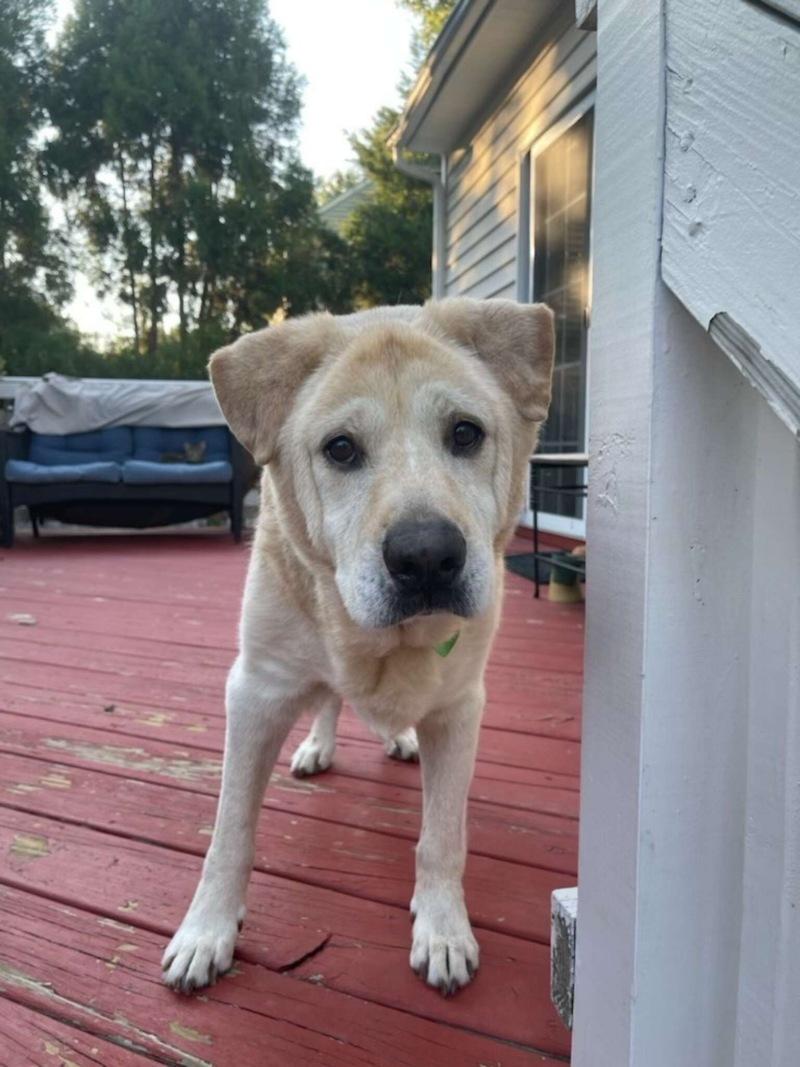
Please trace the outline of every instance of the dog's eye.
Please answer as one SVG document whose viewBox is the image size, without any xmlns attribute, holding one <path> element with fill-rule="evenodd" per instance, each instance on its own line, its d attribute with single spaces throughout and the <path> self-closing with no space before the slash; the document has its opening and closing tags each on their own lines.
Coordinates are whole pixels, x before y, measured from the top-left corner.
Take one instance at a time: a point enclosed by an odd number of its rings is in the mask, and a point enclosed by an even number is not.
<svg viewBox="0 0 800 1067">
<path fill-rule="evenodd" d="M 360 453 L 354 441 L 346 435 L 339 435 L 328 441 L 324 447 L 325 454 L 335 465 L 345 467 L 357 466 L 360 460 Z"/>
<path fill-rule="evenodd" d="M 463 454 L 475 450 L 480 444 L 484 436 L 483 430 L 477 425 L 468 421 L 461 421 L 454 426 L 452 433 L 452 451 L 456 454 Z"/>
</svg>

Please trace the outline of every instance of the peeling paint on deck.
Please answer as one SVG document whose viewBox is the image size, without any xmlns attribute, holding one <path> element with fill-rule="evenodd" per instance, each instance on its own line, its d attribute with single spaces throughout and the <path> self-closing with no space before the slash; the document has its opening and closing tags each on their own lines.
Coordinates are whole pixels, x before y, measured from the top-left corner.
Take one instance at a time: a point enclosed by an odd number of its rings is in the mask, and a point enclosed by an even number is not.
<svg viewBox="0 0 800 1067">
<path fill-rule="evenodd" d="M 183 1067 L 213 1067 L 213 1064 L 166 1042 L 156 1034 L 145 1031 L 117 1012 L 111 1017 L 86 1004 L 71 999 L 58 993 L 52 983 L 40 980 L 0 961 L 0 985 L 32 993 L 52 1006 L 58 1005 L 61 1009 L 59 1015 L 64 1016 L 65 1009 L 71 1009 L 65 1019 L 79 1022 L 82 1014 L 106 1024 L 110 1018 L 128 1032 L 128 1036 L 115 1039 L 130 1050 L 148 1053 L 154 1050 L 168 1055 Z M 187 1036 L 174 1030 L 177 1036 L 190 1040 Z"/>
<path fill-rule="evenodd" d="M 192 1041 L 209 1045 L 213 1043 L 211 1036 L 189 1027 L 183 1025 L 177 1021 L 172 1021 L 169 1025 L 172 1032 L 177 1036 Z"/>
<path fill-rule="evenodd" d="M 52 789 L 70 789 L 72 786 L 72 780 L 66 775 L 58 771 L 53 771 L 48 774 L 43 776 L 39 780 L 42 785 Z"/>
<path fill-rule="evenodd" d="M 163 726 L 172 720 L 172 716 L 168 713 L 164 712 L 152 712 L 142 717 L 136 718 L 135 721 L 141 724 L 159 727 Z"/>
<path fill-rule="evenodd" d="M 64 1053 L 62 1049 L 53 1042 L 45 1040 L 43 1043 L 44 1050 L 48 1055 L 59 1058 L 59 1067 L 80 1067 L 75 1061 L 68 1058 Z"/>
<path fill-rule="evenodd" d="M 135 932 L 135 928 L 131 925 L 119 922 L 114 919 L 102 917 L 97 920 L 99 925 L 110 927 L 123 932 L 130 933 Z"/>
<path fill-rule="evenodd" d="M 147 772 L 184 781 L 194 781 L 210 777 L 219 778 L 221 774 L 221 761 L 212 759 L 170 758 L 151 755 L 142 747 L 104 745 L 61 738 L 45 738 L 43 743 L 45 747 L 70 754 L 75 757 L 89 762 L 120 767 L 129 770 Z"/>
<path fill-rule="evenodd" d="M 37 859 L 50 854 L 49 840 L 39 835 L 27 834 L 15 834 L 8 852 L 23 859 Z"/>
<path fill-rule="evenodd" d="M 315 782 L 307 778 L 303 779 L 297 779 L 285 776 L 277 772 L 274 772 L 270 781 L 270 789 L 280 789 L 292 792 L 298 792 L 310 794 L 333 794 L 335 790 Z"/>
</svg>

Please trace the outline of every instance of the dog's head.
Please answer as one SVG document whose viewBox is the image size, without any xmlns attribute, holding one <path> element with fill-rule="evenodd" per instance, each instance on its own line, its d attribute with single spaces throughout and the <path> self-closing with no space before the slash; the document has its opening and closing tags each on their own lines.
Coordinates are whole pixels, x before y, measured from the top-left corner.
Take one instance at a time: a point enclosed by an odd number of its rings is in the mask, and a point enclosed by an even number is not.
<svg viewBox="0 0 800 1067">
<path fill-rule="evenodd" d="M 365 629 L 391 626 L 421 614 L 444 613 L 465 617 L 485 611 L 492 599 L 496 556 L 515 525 L 521 504 L 527 461 L 548 408 L 554 344 L 552 313 L 544 306 L 453 298 L 416 308 L 379 309 L 350 316 L 311 315 L 251 334 L 211 356 L 210 373 L 221 408 L 235 435 L 271 473 L 283 514 L 295 517 L 294 533 L 308 553 L 331 566 L 342 602 L 353 621 Z"/>
</svg>

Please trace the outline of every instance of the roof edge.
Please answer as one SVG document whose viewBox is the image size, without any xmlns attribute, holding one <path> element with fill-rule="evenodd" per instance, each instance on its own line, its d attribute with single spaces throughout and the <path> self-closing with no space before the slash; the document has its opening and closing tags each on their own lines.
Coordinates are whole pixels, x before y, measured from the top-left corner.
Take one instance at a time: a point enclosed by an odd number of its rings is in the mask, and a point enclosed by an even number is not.
<svg viewBox="0 0 800 1067">
<path fill-rule="evenodd" d="M 459 60 L 463 51 L 498 0 L 460 0 L 434 42 L 407 98 L 403 112 L 392 136 L 392 142 L 399 148 L 408 147 L 415 134 Z"/>
</svg>

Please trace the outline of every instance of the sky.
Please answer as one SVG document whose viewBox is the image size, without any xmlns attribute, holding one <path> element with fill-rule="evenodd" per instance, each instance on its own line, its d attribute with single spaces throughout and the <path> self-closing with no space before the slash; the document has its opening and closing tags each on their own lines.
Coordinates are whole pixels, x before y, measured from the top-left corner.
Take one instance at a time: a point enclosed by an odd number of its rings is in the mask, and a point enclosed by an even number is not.
<svg viewBox="0 0 800 1067">
<path fill-rule="evenodd" d="M 271 0 L 270 7 L 274 19 L 284 29 L 290 58 L 306 81 L 301 139 L 301 153 L 304 161 L 316 174 L 325 177 L 348 162 L 351 155 L 345 131 L 355 131 L 366 126 L 381 105 L 399 103 L 397 87 L 401 74 L 409 62 L 412 21 L 408 12 L 398 10 L 393 0 Z"/>
<path fill-rule="evenodd" d="M 302 161 L 319 177 L 327 177 L 352 161 L 346 133 L 365 128 L 380 106 L 399 103 L 397 85 L 410 60 L 412 17 L 396 7 L 394 0 L 269 0 L 271 15 L 284 31 L 289 58 L 305 82 L 299 144 Z M 99 302 L 85 277 L 76 281 L 76 297 L 68 309 L 69 316 L 86 332 L 105 338 L 127 328 L 113 302 Z M 73 8 L 73 0 L 56 0 L 56 28 Z"/>
</svg>

